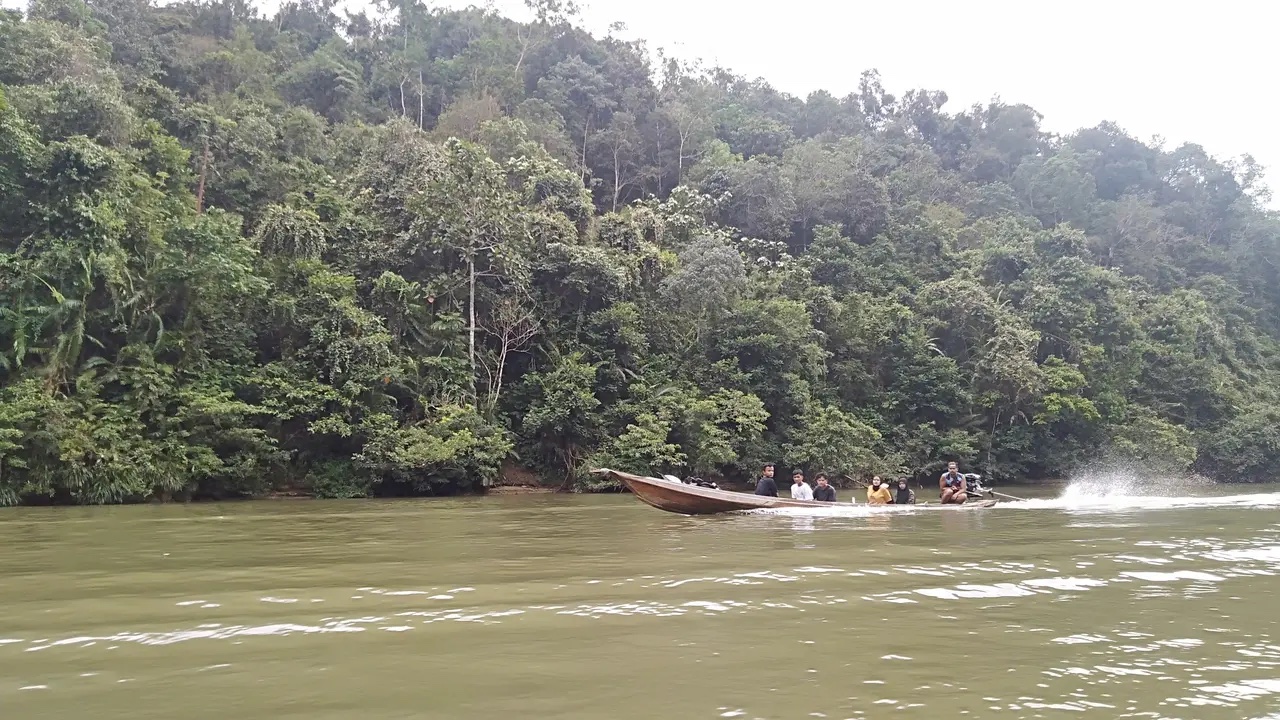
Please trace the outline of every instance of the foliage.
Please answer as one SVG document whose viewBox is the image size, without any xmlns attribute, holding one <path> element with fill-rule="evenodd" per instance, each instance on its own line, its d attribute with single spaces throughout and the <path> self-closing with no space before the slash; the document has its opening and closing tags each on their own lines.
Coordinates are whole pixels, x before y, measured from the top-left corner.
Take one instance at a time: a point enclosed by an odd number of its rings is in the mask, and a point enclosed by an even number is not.
<svg viewBox="0 0 1280 720">
<path fill-rule="evenodd" d="M 536 21 L 522 25 L 482 9 L 449 11 L 410 1 L 339 18 L 331 2 L 287 2 L 270 18 L 237 1 L 37 0 L 27 12 L 0 15 L 0 211 L 0 502 L 134 502 L 152 498 L 239 497 L 295 488 L 330 497 L 451 493 L 483 489 L 513 462 L 564 486 L 606 490 L 590 467 L 745 478 L 764 460 L 829 472 L 933 474 L 949 458 L 994 477 L 1053 477 L 1100 456 L 1122 456 L 1173 473 L 1195 470 L 1225 480 L 1266 480 L 1280 450 L 1280 226 L 1253 160 L 1221 161 L 1193 144 L 1170 149 L 1140 143 L 1109 122 L 1061 137 L 1044 132 L 1034 109 L 998 102 L 947 113 L 941 91 L 887 92 L 874 70 L 843 100 L 821 91 L 801 100 L 728 71 L 665 58 L 654 68 L 642 43 L 593 37 L 576 27 L 573 3 L 534 2 Z"/>
</svg>

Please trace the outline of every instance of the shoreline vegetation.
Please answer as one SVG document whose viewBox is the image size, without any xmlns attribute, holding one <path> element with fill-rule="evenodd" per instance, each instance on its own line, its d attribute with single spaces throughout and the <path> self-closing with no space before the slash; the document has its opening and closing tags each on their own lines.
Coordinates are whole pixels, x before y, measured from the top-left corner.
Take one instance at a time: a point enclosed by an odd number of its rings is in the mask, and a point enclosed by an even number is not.
<svg viewBox="0 0 1280 720">
<path fill-rule="evenodd" d="M 768 84 L 578 28 L 572 2 L 529 0 L 536 19 L 525 25 L 480 9 L 448 11 L 410 0 L 376 14 L 340 14 L 331 0 L 287 1 L 270 17 L 242 1 L 42 0 L 0 18 L 0 504 L 248 498 L 295 491 L 325 498 L 480 493 L 495 482 L 557 489 L 608 491 L 590 467 L 750 481 L 763 461 L 828 473 L 936 478 L 948 459 L 997 482 L 1054 477 L 1102 457 L 1235 482 L 1269 480 L 1280 448 L 1280 223 L 1254 160 L 1213 158 L 1197 145 L 1151 146 L 1109 122 L 1061 136 L 1043 131 L 1034 108 L 1000 101 L 955 109 L 941 90 L 892 91 L 870 70 L 852 94 L 791 97 Z"/>
</svg>

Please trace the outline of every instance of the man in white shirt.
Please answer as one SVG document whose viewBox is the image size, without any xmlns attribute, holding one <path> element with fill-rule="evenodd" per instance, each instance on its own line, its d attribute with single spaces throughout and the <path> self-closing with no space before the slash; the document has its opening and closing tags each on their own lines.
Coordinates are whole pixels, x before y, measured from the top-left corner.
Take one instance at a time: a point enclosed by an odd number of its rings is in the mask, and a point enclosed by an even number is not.
<svg viewBox="0 0 1280 720">
<path fill-rule="evenodd" d="M 812 488 L 804 480 L 802 471 L 797 469 L 793 473 L 793 484 L 791 487 L 791 495 L 792 499 L 805 500 L 813 500 Z"/>
</svg>

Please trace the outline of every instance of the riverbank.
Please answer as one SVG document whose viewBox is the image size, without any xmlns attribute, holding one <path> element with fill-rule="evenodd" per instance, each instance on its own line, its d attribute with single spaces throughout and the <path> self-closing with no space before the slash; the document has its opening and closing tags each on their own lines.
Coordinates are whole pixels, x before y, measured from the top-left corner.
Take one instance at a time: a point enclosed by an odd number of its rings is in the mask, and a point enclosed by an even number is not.
<svg viewBox="0 0 1280 720">
<path fill-rule="evenodd" d="M 469 497 L 495 495 L 501 496 L 535 494 L 548 494 L 568 491 L 565 487 L 544 485 L 538 475 L 530 469 L 508 462 L 501 467 L 499 476 L 495 483 L 478 491 L 457 493 L 456 497 Z M 290 487 L 275 490 L 260 499 L 279 500 L 320 499 L 304 487 Z"/>
<path fill-rule="evenodd" d="M 488 488 L 484 495 L 496 495 L 500 496 L 511 495 L 540 494 L 550 494 L 559 492 L 559 489 L 542 486 L 518 485 L 498 485 Z"/>
</svg>

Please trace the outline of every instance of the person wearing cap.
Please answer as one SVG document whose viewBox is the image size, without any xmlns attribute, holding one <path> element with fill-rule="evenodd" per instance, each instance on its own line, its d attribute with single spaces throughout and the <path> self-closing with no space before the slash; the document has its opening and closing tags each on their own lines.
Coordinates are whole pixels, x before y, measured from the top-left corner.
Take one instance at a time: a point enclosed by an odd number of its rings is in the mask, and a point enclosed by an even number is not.
<svg viewBox="0 0 1280 720">
<path fill-rule="evenodd" d="M 867 490 L 867 503 L 870 505 L 881 505 L 893 503 L 893 496 L 887 487 L 882 483 L 882 479 L 878 476 L 873 476 L 871 483 Z"/>
<path fill-rule="evenodd" d="M 829 502 L 837 502 L 837 497 L 834 489 L 828 482 L 827 476 L 823 473 L 819 473 L 816 477 L 816 486 L 813 490 L 813 498 L 818 501 Z"/>
<path fill-rule="evenodd" d="M 909 488 L 908 479 L 904 477 L 898 479 L 896 492 L 892 502 L 895 504 L 915 504 L 915 492 Z"/>
<path fill-rule="evenodd" d="M 762 467 L 762 474 L 756 484 L 755 494 L 763 496 L 778 497 L 777 487 L 774 478 L 774 464 L 768 463 Z"/>
<path fill-rule="evenodd" d="M 793 484 L 791 488 L 791 495 L 792 499 L 803 500 L 814 500 L 812 489 L 804 480 L 803 472 L 798 469 L 792 473 L 793 480 Z"/>
</svg>

